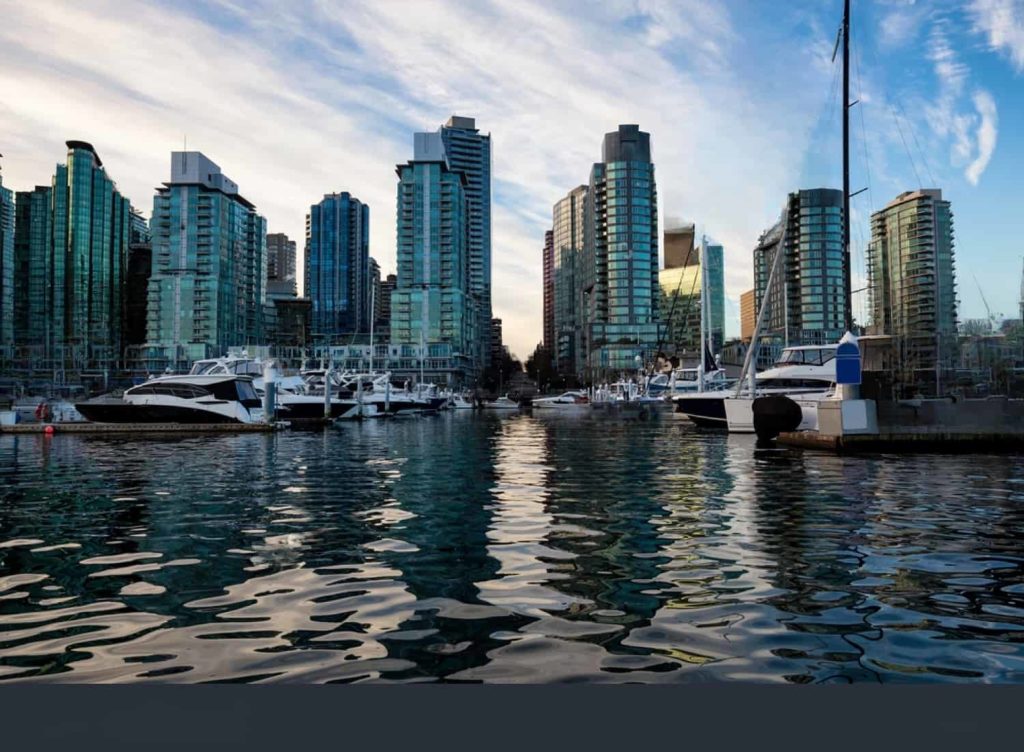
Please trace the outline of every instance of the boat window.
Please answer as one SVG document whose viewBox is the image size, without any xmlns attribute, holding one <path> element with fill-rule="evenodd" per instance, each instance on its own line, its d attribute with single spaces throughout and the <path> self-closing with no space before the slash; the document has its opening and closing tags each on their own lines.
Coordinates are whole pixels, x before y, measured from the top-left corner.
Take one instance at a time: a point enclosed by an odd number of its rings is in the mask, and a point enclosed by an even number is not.
<svg viewBox="0 0 1024 752">
<path fill-rule="evenodd" d="M 197 361 L 193 366 L 190 372 L 190 375 L 202 375 L 207 373 L 216 365 L 216 361 Z"/>
<path fill-rule="evenodd" d="M 251 382 L 247 381 L 238 381 L 237 384 L 238 399 L 243 402 L 254 400 L 260 400 Z"/>
</svg>

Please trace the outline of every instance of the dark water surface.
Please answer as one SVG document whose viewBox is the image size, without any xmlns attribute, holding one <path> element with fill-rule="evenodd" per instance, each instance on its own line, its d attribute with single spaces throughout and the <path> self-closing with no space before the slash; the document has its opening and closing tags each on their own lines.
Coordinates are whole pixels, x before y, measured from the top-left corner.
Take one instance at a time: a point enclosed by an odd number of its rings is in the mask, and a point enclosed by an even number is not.
<svg viewBox="0 0 1024 752">
<path fill-rule="evenodd" d="M 700 432 L 674 415 L 644 422 L 519 415 L 461 414 L 344 426 L 321 432 L 152 439 L 0 435 L 0 681 L 117 682 L 423 682 L 667 682 L 732 680 L 768 682 L 1015 682 L 1024 680 L 1024 457 L 933 456 L 846 458 L 794 450 L 755 451 L 752 438 Z"/>
</svg>

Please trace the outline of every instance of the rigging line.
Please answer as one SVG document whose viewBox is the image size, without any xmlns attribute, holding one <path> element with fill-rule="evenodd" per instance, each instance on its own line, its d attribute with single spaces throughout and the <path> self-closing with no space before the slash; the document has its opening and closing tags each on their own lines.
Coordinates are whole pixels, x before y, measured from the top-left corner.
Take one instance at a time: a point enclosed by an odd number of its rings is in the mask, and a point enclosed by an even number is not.
<svg viewBox="0 0 1024 752">
<path fill-rule="evenodd" d="M 906 114 L 901 102 L 896 101 L 910 130 L 920 157 L 925 167 L 925 169 L 933 185 L 937 186 L 938 184 L 931 171 L 929 162 L 924 151 L 921 147 L 917 137 L 916 130 L 912 125 L 909 118 Z"/>
<path fill-rule="evenodd" d="M 859 37 L 851 33 L 851 39 L 854 43 L 854 64 L 858 90 L 858 98 L 861 103 L 858 108 L 862 134 L 862 147 L 866 176 L 869 207 L 869 212 L 874 213 L 871 172 L 863 104 L 864 100 L 862 79 L 860 65 Z"/>
<path fill-rule="evenodd" d="M 911 164 L 912 170 L 914 172 L 919 188 L 923 188 L 923 183 L 921 180 L 917 167 L 902 130 L 899 119 L 891 103 L 887 102 L 888 108 L 893 117 L 898 132 L 906 153 Z"/>
</svg>

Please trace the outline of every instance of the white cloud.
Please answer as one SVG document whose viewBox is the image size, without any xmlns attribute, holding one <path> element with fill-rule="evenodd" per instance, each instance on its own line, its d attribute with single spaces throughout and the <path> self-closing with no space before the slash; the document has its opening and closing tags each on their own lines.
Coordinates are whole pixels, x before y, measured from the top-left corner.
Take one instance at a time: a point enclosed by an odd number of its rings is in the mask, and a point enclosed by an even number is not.
<svg viewBox="0 0 1024 752">
<path fill-rule="evenodd" d="M 973 0 L 969 6 L 974 18 L 974 30 L 986 36 L 991 49 L 1007 55 L 1018 72 L 1024 72 L 1024 4 L 1019 0 Z"/>
<path fill-rule="evenodd" d="M 973 185 L 977 185 L 995 150 L 998 133 L 998 119 L 995 101 L 989 93 L 983 90 L 979 90 L 974 95 L 973 99 L 979 118 L 976 134 L 976 139 L 978 147 L 978 154 L 967 168 L 965 174 L 969 182 Z"/>
</svg>

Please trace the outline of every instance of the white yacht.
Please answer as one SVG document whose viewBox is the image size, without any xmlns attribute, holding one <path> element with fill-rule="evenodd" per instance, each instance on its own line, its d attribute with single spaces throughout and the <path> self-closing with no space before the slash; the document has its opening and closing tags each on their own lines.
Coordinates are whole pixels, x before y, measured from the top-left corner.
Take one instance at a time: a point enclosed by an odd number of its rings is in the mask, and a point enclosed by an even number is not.
<svg viewBox="0 0 1024 752">
<path fill-rule="evenodd" d="M 703 390 L 701 388 L 700 368 L 695 367 L 674 369 L 670 374 L 662 373 L 652 377 L 648 383 L 647 391 L 650 396 L 664 396 L 671 399 L 677 396 L 698 393 L 702 391 L 717 391 L 729 387 L 733 382 L 728 377 L 725 370 L 721 368 L 714 368 L 703 375 Z"/>
<path fill-rule="evenodd" d="M 591 406 L 591 402 L 589 397 L 586 392 L 577 390 L 567 391 L 557 396 L 533 398 L 531 405 L 535 409 L 573 411 L 588 410 Z"/>
<path fill-rule="evenodd" d="M 756 396 L 781 394 L 789 397 L 798 403 L 814 403 L 833 394 L 836 376 L 835 363 L 836 345 L 787 347 L 774 366 L 756 376 Z M 753 402 L 748 386 L 738 395 L 730 389 L 684 395 L 673 398 L 677 412 L 685 413 L 696 425 L 725 428 L 739 432 L 753 432 L 752 417 L 745 423 L 740 410 L 752 414 L 748 405 L 732 404 L 734 417 L 731 422 L 726 410 L 727 400 L 741 400 L 747 403 Z M 816 422 L 816 410 L 804 410 L 805 423 Z M 807 424 L 806 428 L 816 427 Z"/>
<path fill-rule="evenodd" d="M 520 409 L 520 404 L 511 399 L 506 395 L 492 401 L 488 401 L 483 404 L 483 409 L 488 410 L 516 410 Z"/>
<path fill-rule="evenodd" d="M 262 402 L 253 386 L 251 377 L 225 374 L 215 375 L 173 375 L 157 377 L 126 390 L 121 397 L 105 396 L 75 404 L 77 411 L 89 421 L 111 423 L 254 423 L 264 421 Z"/>
</svg>

